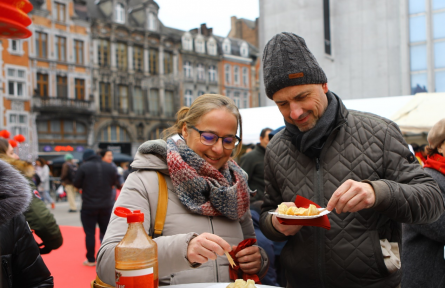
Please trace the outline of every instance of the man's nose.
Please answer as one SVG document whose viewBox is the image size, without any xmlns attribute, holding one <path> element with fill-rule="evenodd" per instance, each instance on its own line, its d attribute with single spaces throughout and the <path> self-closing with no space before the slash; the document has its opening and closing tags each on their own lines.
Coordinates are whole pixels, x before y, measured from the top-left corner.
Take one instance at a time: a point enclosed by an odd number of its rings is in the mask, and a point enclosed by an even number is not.
<svg viewBox="0 0 445 288">
<path fill-rule="evenodd" d="M 300 105 L 296 103 L 291 103 L 290 108 L 291 109 L 290 114 L 290 118 L 294 120 L 297 120 L 304 112 Z"/>
</svg>

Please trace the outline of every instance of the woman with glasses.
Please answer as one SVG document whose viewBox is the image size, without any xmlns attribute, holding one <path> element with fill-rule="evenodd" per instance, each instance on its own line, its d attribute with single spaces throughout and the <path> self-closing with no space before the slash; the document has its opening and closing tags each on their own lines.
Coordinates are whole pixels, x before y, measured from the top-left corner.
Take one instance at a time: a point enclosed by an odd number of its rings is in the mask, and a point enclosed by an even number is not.
<svg viewBox="0 0 445 288">
<path fill-rule="evenodd" d="M 141 210 L 145 215 L 144 226 L 149 235 L 153 235 L 154 219 L 156 215 L 158 195 L 158 171 L 164 175 L 168 188 L 168 205 L 163 234 L 155 239 L 158 249 L 159 285 L 168 285 L 194 283 L 229 282 L 229 263 L 224 253 L 229 251 L 241 241 L 248 238 L 256 238 L 249 208 L 250 189 L 247 184 L 247 174 L 231 159 L 232 153 L 236 156 L 241 151 L 242 126 L 240 113 L 231 98 L 219 95 L 202 95 L 194 101 L 191 107 L 184 107 L 178 112 L 176 124 L 165 131 L 165 141 L 160 139 L 146 142 L 140 146 L 131 167 L 137 170 L 129 175 L 115 206 L 125 207 L 131 210 Z M 107 231 L 97 257 L 97 272 L 100 279 L 110 285 L 114 285 L 115 277 L 114 247 L 120 242 L 127 230 L 126 219 L 112 215 Z M 265 251 L 257 246 L 249 246 L 236 255 L 241 271 L 246 274 L 255 274 L 262 278 L 267 271 L 268 261 Z M 237 137 L 238 126 L 241 133 Z M 173 137 L 177 134 L 181 137 Z"/>
</svg>

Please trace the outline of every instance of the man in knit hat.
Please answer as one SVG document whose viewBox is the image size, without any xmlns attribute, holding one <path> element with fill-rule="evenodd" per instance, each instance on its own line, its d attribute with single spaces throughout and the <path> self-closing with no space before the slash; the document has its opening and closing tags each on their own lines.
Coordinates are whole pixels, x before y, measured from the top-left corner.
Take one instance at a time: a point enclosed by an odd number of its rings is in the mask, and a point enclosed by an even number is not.
<svg viewBox="0 0 445 288">
<path fill-rule="evenodd" d="M 281 33 L 274 36 L 266 45 L 263 56 L 264 81 L 267 96 L 276 103 L 285 120 L 285 128 L 274 136 L 267 147 L 265 157 L 265 197 L 260 220 L 261 229 L 268 238 L 275 241 L 288 241 L 281 253 L 282 266 L 286 269 L 287 287 L 399 287 L 401 277 L 399 249 L 401 242 L 401 223 L 430 223 L 438 219 L 445 209 L 439 188 L 432 178 L 425 174 L 408 148 L 397 125 L 389 120 L 372 114 L 348 110 L 339 97 L 328 89 L 327 77 L 308 48 L 303 38 L 291 33 Z M 325 229 L 314 219 L 311 226 L 281 224 L 276 216 L 267 212 L 276 210 L 278 205 L 284 202 L 289 206 L 295 206 L 294 202 L 297 195 L 304 197 L 331 211 L 328 215 L 331 229 Z"/>
</svg>

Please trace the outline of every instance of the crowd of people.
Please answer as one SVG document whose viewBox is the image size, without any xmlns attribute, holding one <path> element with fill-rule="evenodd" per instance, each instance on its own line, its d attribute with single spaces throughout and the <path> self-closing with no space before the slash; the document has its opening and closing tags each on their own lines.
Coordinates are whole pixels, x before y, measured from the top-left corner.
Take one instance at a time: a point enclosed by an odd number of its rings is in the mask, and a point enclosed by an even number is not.
<svg viewBox="0 0 445 288">
<path fill-rule="evenodd" d="M 150 140 L 140 146 L 130 167 L 123 170 L 114 165 L 112 151 L 85 149 L 81 165 L 77 167 L 71 154 L 66 154 L 61 179 L 66 190 L 71 213 L 78 210 L 74 199 L 77 188 L 82 190 L 81 220 L 84 229 L 87 254 L 84 265 L 95 266 L 99 283 L 115 287 L 115 264 L 114 249 L 126 233 L 127 225 L 125 219 L 112 214 L 113 206 L 144 212 L 144 228 L 157 244 L 160 286 L 204 282 L 230 282 L 229 262 L 224 253 L 233 251 L 245 239 L 255 238 L 257 244 L 241 248 L 234 257 L 239 266 L 238 278 L 256 279 L 265 285 L 288 287 L 445 287 L 445 261 L 443 251 L 445 243 L 445 204 L 445 119 L 436 123 L 428 134 L 426 146 L 407 145 L 397 125 L 392 121 L 372 114 L 349 110 L 344 105 L 340 96 L 329 90 L 327 76 L 300 36 L 290 33 L 279 33 L 268 42 L 263 53 L 263 72 L 266 94 L 278 106 L 286 125 L 278 129 L 264 128 L 259 135 L 259 142 L 236 161 L 242 150 L 243 127 L 241 115 L 233 100 L 222 95 L 206 94 L 199 97 L 190 105 L 179 110 L 175 124 L 165 131 L 163 139 Z M 51 287 L 52 279 L 40 256 L 63 245 L 60 230 L 44 225 L 48 231 L 40 231 L 34 218 L 43 219 L 50 211 L 42 200 L 52 206 L 54 202 L 47 191 L 48 167 L 42 158 L 36 161 L 36 167 L 17 158 L 9 144 L 0 141 L 0 186 L 1 257 L 10 263 L 5 273 L 13 277 L 2 277 L 2 283 L 19 287 Z M 329 209 L 330 229 L 304 225 L 285 225 L 273 213 L 282 202 L 293 208 L 297 194 Z M 154 228 L 159 192 L 159 177 L 165 178 L 168 189 L 168 202 L 162 235 L 155 234 Z M 34 286 L 22 274 L 23 267 L 37 271 L 38 279 L 33 279 Z M 30 240 L 31 234 L 25 226 L 25 219 L 43 242 L 38 246 Z M 23 254 L 24 247 L 17 247 L 18 232 L 28 238 L 22 245 L 32 246 L 28 255 Z M 95 225 L 99 225 L 101 248 L 95 254 Z M 42 201 L 33 192 L 35 183 L 31 180 L 36 173 L 40 181 L 37 185 Z M 33 201 L 41 205 L 33 210 Z"/>
</svg>

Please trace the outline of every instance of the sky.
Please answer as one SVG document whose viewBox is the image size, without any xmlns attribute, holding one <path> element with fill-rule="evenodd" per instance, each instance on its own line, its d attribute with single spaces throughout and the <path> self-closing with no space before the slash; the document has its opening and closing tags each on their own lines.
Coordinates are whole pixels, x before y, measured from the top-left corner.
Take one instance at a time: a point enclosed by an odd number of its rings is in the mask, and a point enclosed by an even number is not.
<svg viewBox="0 0 445 288">
<path fill-rule="evenodd" d="M 255 20 L 259 15 L 259 0 L 154 0 L 160 6 L 158 17 L 163 24 L 168 27 L 179 29 L 187 31 L 195 28 L 199 28 L 202 23 L 206 23 L 208 28 L 213 28 L 213 34 L 219 36 L 225 37 L 229 33 L 231 26 L 230 16 L 235 16 L 239 18 L 245 18 L 251 20 Z"/>
</svg>

